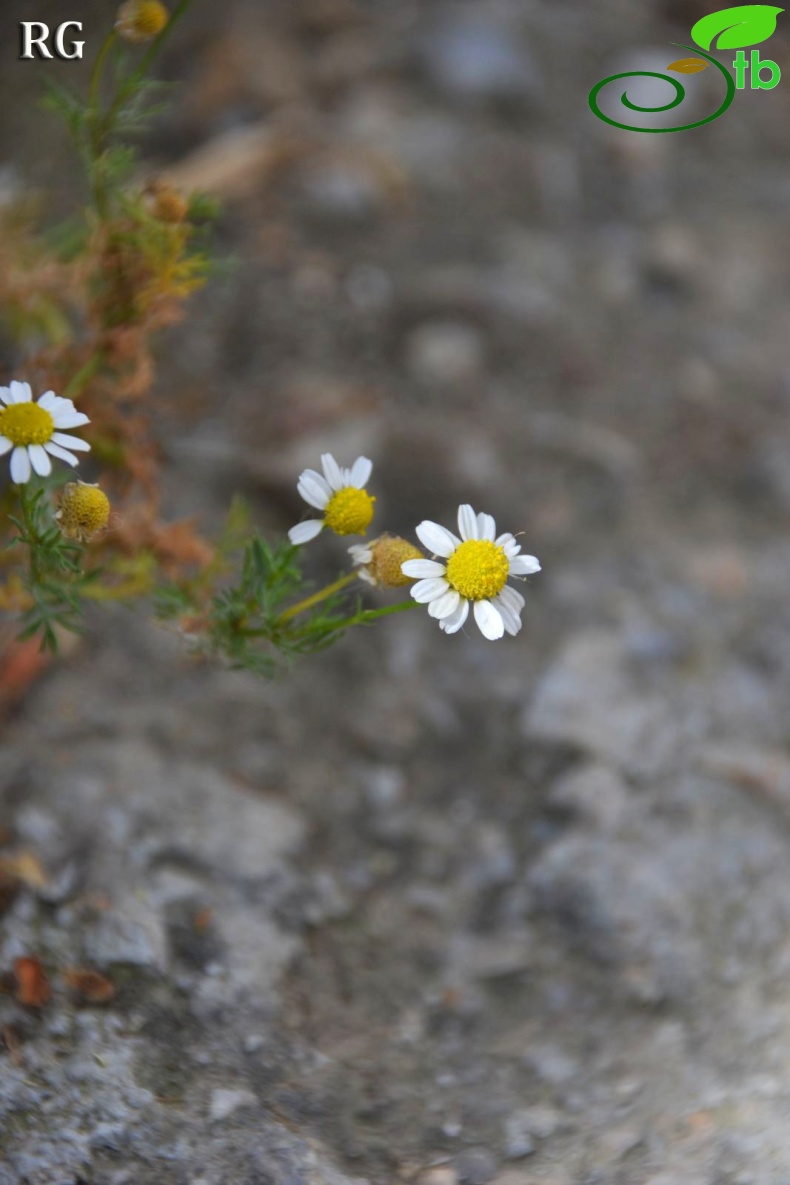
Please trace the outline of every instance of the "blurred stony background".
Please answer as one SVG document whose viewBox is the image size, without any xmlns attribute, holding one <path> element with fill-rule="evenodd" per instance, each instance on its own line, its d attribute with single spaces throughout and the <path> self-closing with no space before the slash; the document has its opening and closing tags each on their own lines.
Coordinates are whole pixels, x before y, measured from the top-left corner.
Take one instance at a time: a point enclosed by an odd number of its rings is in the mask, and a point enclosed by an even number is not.
<svg viewBox="0 0 790 1185">
<path fill-rule="evenodd" d="M 195 512 L 213 530 L 234 489 L 245 493 L 264 529 L 280 533 L 301 515 L 294 477 L 322 451 L 373 457 L 380 523 L 408 533 L 423 516 L 449 523 L 460 500 L 492 513 L 542 559 L 516 641 L 444 636 L 421 611 L 393 618 L 270 685 L 188 659 L 179 640 L 123 608 L 96 617 L 87 642 L 43 677 L 2 730 L 0 793 L 3 850 L 33 853 L 47 880 L 3 901 L 0 973 L 21 956 L 38 957 L 54 983 L 53 999 L 36 1011 L 0 994 L 0 1180 L 3 1185 L 678 1185 L 786 1185 L 790 1180 L 790 613 L 789 80 L 770 93 L 744 91 L 723 119 L 692 133 L 660 137 L 622 134 L 593 119 L 585 102 L 592 83 L 618 69 L 672 60 L 706 5 L 689 0 L 224 0 L 199 0 L 164 59 L 164 74 L 183 83 L 145 148 L 149 167 L 223 199 L 216 251 L 230 262 L 162 343 L 158 395 L 172 515 Z M 37 188 L 55 215 L 79 192 L 69 151 L 35 103 L 41 72 L 13 59 L 7 41 L 0 78 L 2 184 Z M 5 0 L 2 19 L 83 17 L 93 51 L 108 21 L 109 0 Z M 57 969 L 87 964 L 113 980 L 115 999 L 100 1005 L 76 997 Z M 310 552 L 315 576 L 337 571 L 339 541 L 322 538 Z M 785 64 L 789 45 L 782 18 L 768 55 Z M 64 62 L 52 74 L 77 80 L 81 67 Z"/>
</svg>

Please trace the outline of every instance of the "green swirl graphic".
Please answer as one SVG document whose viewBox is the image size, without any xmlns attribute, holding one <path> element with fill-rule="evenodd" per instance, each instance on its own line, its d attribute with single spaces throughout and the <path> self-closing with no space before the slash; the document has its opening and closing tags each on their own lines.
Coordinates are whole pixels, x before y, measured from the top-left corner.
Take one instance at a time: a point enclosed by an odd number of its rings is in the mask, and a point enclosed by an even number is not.
<svg viewBox="0 0 790 1185">
<path fill-rule="evenodd" d="M 591 110 L 597 117 L 612 126 L 625 130 L 655 134 L 674 132 L 692 129 L 711 122 L 723 114 L 731 104 L 735 95 L 735 82 L 729 71 L 716 59 L 695 46 L 689 46 L 671 43 L 704 58 L 717 68 L 725 78 L 727 89 L 723 103 L 713 114 L 697 122 L 666 128 L 648 128 L 625 124 L 612 119 L 603 113 L 598 106 L 597 98 L 600 90 L 611 82 L 624 78 L 637 77 L 657 78 L 669 82 L 675 89 L 675 97 L 667 104 L 657 107 L 642 107 L 631 102 L 624 90 L 620 100 L 625 107 L 633 111 L 656 113 L 670 110 L 682 103 L 686 94 L 684 87 L 679 81 L 667 75 L 649 71 L 630 71 L 608 77 L 596 84 L 590 92 L 588 102 Z"/>
</svg>

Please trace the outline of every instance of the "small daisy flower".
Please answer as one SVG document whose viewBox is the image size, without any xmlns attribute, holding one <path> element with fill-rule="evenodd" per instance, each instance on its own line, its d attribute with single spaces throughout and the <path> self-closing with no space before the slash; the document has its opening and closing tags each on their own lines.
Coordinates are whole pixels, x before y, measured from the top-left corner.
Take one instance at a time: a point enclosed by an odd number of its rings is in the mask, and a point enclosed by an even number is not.
<svg viewBox="0 0 790 1185">
<path fill-rule="evenodd" d="M 68 482 L 61 492 L 58 510 L 53 514 L 64 537 L 86 543 L 92 540 L 106 528 L 110 513 L 110 501 L 97 484 L 78 482 Z"/>
<path fill-rule="evenodd" d="M 447 633 L 455 633 L 465 624 L 471 603 L 478 627 L 487 639 L 497 640 L 505 633 L 515 636 L 521 628 L 520 614 L 525 602 L 523 597 L 506 583 L 509 576 L 524 576 L 540 571 L 541 565 L 535 556 L 520 555 L 520 546 L 512 534 L 496 535 L 495 520 L 488 514 L 475 514 L 470 505 L 461 505 L 458 512 L 459 537 L 432 521 L 422 521 L 415 531 L 426 549 L 444 560 L 408 560 L 401 566 L 405 575 L 418 579 L 410 591 L 417 603 L 427 603 L 429 615 L 439 620 L 440 627 Z"/>
<path fill-rule="evenodd" d="M 90 451 L 90 444 L 61 430 L 89 424 L 89 419 L 84 413 L 78 412 L 70 399 L 57 396 L 49 390 L 34 403 L 29 383 L 12 381 L 9 387 L 0 387 L 0 457 L 11 450 L 10 471 L 12 481 L 20 485 L 28 482 L 32 471 L 45 478 L 51 471 L 50 454 L 74 466 L 78 464 L 78 459 L 71 450 Z"/>
<path fill-rule="evenodd" d="M 158 0 L 125 0 L 117 12 L 116 27 L 123 38 L 131 43 L 140 44 L 151 40 L 158 35 L 167 24 L 169 19 L 168 9 Z"/>
<path fill-rule="evenodd" d="M 341 468 L 330 453 L 321 456 L 323 475 L 309 468 L 301 474 L 297 487 L 299 494 L 310 505 L 323 512 L 323 518 L 309 519 L 291 528 L 288 533 L 292 544 L 301 545 L 316 537 L 325 525 L 339 535 L 359 534 L 364 535 L 373 518 L 375 498 L 369 495 L 364 488 L 372 472 L 372 461 L 360 456 L 350 469 Z"/>
<path fill-rule="evenodd" d="M 402 565 L 405 561 L 423 558 L 419 549 L 403 538 L 385 534 L 366 545 L 353 545 L 348 549 L 361 579 L 377 587 L 403 587 L 412 583 L 411 578 L 402 572 Z"/>
</svg>

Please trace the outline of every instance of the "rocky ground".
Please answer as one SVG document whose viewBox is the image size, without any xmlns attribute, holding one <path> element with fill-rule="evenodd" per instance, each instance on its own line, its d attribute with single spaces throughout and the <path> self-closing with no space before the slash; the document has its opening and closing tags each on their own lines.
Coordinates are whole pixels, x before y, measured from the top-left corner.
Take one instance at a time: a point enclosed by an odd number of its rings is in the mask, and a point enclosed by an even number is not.
<svg viewBox="0 0 790 1185">
<path fill-rule="evenodd" d="M 322 451 L 373 457 L 380 523 L 408 533 L 423 516 L 449 523 L 460 500 L 492 513 L 542 559 L 516 641 L 443 636 L 422 611 L 396 616 L 270 684 L 188 658 L 179 639 L 124 608 L 95 617 L 87 641 L 39 682 L 4 728 L 0 781 L 4 852 L 31 852 L 47 876 L 3 903 L 0 973 L 21 957 L 39 957 L 55 990 L 40 1010 L 0 994 L 0 1182 L 4 1185 L 596 1185 L 786 1185 L 790 1180 L 790 607 L 790 432 L 787 89 L 741 95 L 726 116 L 696 133 L 632 137 L 592 120 L 587 90 L 630 55 L 667 55 L 705 8 L 686 2 L 494 0 L 352 4 L 351 0 L 197 4 L 166 59 L 167 73 L 187 82 L 146 148 L 151 165 L 218 192 L 225 202 L 216 249 L 231 261 L 162 345 L 161 428 L 173 515 L 198 511 L 210 527 L 239 488 L 266 529 L 280 533 L 300 516 L 294 477 Z M 21 63 L 3 73 L 3 159 L 65 203 L 73 174 L 32 105 L 36 81 Z M 114 999 L 94 1004 L 62 977 L 73 966 L 94 968 L 113 982 Z M 311 552 L 315 575 L 337 571 L 338 541 L 320 539 Z M 781 24 L 770 56 L 787 59 Z"/>
</svg>

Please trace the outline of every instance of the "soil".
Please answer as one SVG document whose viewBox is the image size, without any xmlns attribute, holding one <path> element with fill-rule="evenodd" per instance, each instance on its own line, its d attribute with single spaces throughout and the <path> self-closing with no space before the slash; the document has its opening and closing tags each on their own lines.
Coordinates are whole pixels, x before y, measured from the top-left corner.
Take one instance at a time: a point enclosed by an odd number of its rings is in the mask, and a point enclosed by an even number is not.
<svg viewBox="0 0 790 1185">
<path fill-rule="evenodd" d="M 2 915 L 1 972 L 23 955 L 39 957 L 55 993 L 39 1011 L 0 995 L 0 1182 L 4 1185 L 333 1185 L 414 1181 L 430 1185 L 786 1185 L 790 1178 L 790 1011 L 786 989 L 790 952 L 790 547 L 788 90 L 742 92 L 724 117 L 693 132 L 661 136 L 618 133 L 588 111 L 588 89 L 608 73 L 673 60 L 702 10 L 696 3 L 466 0 L 355 3 L 351 0 L 197 0 L 165 55 L 162 74 L 179 85 L 143 147 L 147 170 L 203 184 L 223 200 L 214 246 L 223 266 L 159 347 L 158 403 L 169 515 L 196 514 L 211 532 L 239 490 L 264 531 L 280 535 L 303 514 L 295 478 L 323 452 L 373 458 L 378 523 L 408 536 L 423 517 L 451 526 L 461 501 L 492 514 L 538 558 L 518 638 L 489 644 L 472 627 L 447 638 L 421 609 L 380 622 L 270 684 L 190 657 L 182 639 L 128 608 L 93 615 L 83 644 L 41 677 L 6 724 L 0 762 L 0 825 L 48 871 L 48 889 L 18 893 Z M 65 140 L 34 103 L 43 70 L 11 60 L 1 70 L 0 177 L 38 191 L 55 216 L 80 194 Z M 111 977 L 117 994 L 102 1006 L 78 1001 L 59 974 L 68 965 L 91 965 Z M 343 540 L 320 538 L 307 553 L 310 576 L 331 578 L 344 563 Z M 94 50 L 107 5 L 78 6 Z M 53 77 L 84 80 L 81 63 L 54 63 Z M 783 63 L 788 44 L 780 19 L 769 53 Z M 30 14 L 21 0 L 3 10 L 5 28 Z M 59 18 L 62 4 L 39 0 L 40 20 Z M 0 348 L 9 371 L 24 365 L 5 339 Z"/>
</svg>

